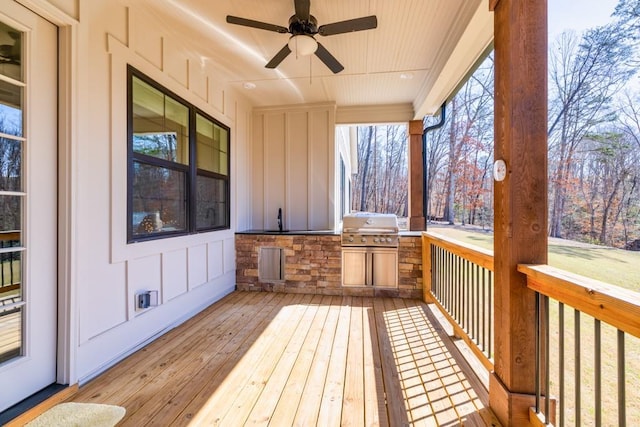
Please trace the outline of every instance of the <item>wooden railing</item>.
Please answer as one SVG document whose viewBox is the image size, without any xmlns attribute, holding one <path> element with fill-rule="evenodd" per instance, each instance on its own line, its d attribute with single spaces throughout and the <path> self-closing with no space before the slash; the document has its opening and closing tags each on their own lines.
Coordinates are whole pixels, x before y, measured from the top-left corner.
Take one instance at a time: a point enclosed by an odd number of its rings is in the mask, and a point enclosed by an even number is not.
<svg viewBox="0 0 640 427">
<path fill-rule="evenodd" d="M 493 370 L 493 294 L 493 252 L 485 249 L 466 244 L 444 236 L 429 232 L 422 234 L 423 244 L 423 284 L 424 300 L 435 304 L 452 325 L 456 336 L 464 340 L 488 371 Z"/>
<path fill-rule="evenodd" d="M 518 270 L 527 276 L 527 286 L 537 293 L 536 403 L 530 415 L 532 425 L 640 425 L 640 293 L 635 292 L 544 265 L 519 265 Z M 426 231 L 422 236 L 423 244 L 423 268 L 424 300 L 437 306 L 453 327 L 455 335 L 463 339 L 489 371 L 493 370 L 493 252 Z M 565 317 L 565 310 L 573 314 Z"/>
<path fill-rule="evenodd" d="M 640 293 L 574 274 L 546 265 L 519 265 L 518 270 L 527 275 L 527 286 L 538 294 L 538 327 L 537 358 L 536 407 L 532 412 L 532 420 L 537 419 L 542 424 L 571 425 L 580 425 L 582 421 L 593 421 L 593 425 L 615 425 L 620 426 L 640 424 L 640 408 L 638 408 L 640 379 Z M 557 413 L 549 405 L 550 399 L 542 399 L 546 395 L 557 397 Z M 571 314 L 565 317 L 565 305 Z"/>
</svg>

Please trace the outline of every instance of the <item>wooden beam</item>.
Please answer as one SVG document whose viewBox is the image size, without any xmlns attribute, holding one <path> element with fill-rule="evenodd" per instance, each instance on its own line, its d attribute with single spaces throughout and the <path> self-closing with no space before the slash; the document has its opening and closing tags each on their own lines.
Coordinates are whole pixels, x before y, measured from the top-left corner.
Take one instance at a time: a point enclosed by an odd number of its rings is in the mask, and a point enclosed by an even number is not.
<svg viewBox="0 0 640 427">
<path fill-rule="evenodd" d="M 409 230 L 416 230 L 420 231 L 425 229 L 425 221 L 423 207 L 423 192 L 426 190 L 423 188 L 424 172 L 422 150 L 422 146 L 423 124 L 422 120 L 414 120 L 409 123 L 409 206 Z"/>
<path fill-rule="evenodd" d="M 494 271 L 494 258 L 493 251 L 468 243 L 462 242 L 447 236 L 429 231 L 422 234 L 423 238 L 423 242 L 431 242 L 442 248 L 447 250 L 471 262 L 489 270 Z"/>
<path fill-rule="evenodd" d="M 522 397 L 534 394 L 535 376 L 535 293 L 526 287 L 526 277 L 516 270 L 519 263 L 547 263 L 547 1 L 509 0 L 494 3 L 495 87 L 495 158 L 504 160 L 507 167 L 506 178 L 494 184 L 494 205 L 495 333 L 494 378 L 490 392 L 490 404 L 504 425 L 528 425 L 519 423 L 528 418 L 528 399 Z M 505 397 L 508 402 L 500 402 Z"/>
</svg>

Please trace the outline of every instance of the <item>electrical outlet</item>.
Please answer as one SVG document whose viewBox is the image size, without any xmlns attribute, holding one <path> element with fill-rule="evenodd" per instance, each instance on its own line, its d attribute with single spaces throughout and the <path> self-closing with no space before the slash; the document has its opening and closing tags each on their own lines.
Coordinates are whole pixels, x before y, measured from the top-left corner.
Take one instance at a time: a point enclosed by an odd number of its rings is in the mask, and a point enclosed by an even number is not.
<svg viewBox="0 0 640 427">
<path fill-rule="evenodd" d="M 147 292 L 143 293 L 141 293 L 137 295 L 137 302 L 136 307 L 139 309 L 145 309 L 150 307 L 150 294 Z"/>
<path fill-rule="evenodd" d="M 158 305 L 158 291 L 144 291 L 139 293 L 135 297 L 135 304 L 136 310 L 144 310 Z"/>
</svg>

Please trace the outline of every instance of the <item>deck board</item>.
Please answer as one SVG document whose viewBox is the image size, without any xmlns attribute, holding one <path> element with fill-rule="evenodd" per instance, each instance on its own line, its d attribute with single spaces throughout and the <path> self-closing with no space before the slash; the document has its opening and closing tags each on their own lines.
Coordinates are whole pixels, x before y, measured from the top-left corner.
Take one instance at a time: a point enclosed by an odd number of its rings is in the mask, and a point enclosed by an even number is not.
<svg viewBox="0 0 640 427">
<path fill-rule="evenodd" d="M 351 321 L 349 328 L 349 334 L 345 372 L 344 379 L 344 393 L 342 401 L 341 418 L 341 425 L 346 427 L 349 426 L 362 426 L 365 422 L 364 377 L 364 345 L 362 333 L 363 333 L 363 302 L 361 298 L 358 298 L 353 301 Z"/>
<path fill-rule="evenodd" d="M 487 393 L 478 380 L 470 376 L 468 366 L 455 360 L 456 348 L 433 322 L 428 307 L 419 301 L 389 298 L 349 297 L 291 294 L 235 292 L 134 354 L 82 387 L 71 401 L 107 403 L 124 406 L 127 412 L 120 426 L 164 425 L 279 426 L 404 426 L 490 425 L 496 421 L 487 408 Z"/>
<path fill-rule="evenodd" d="M 307 378 L 309 373 L 324 330 L 327 323 L 330 305 L 333 298 L 329 296 L 324 296 L 320 304 L 317 308 L 316 314 L 312 322 L 308 326 L 308 331 L 301 349 L 292 368 L 282 391 L 278 402 L 269 421 L 270 425 L 284 427 L 293 425 L 301 396 L 307 382 Z M 255 425 L 265 425 L 260 424 L 256 421 Z"/>
<path fill-rule="evenodd" d="M 124 420 L 132 424 L 143 425 L 152 420 L 157 412 L 166 411 L 172 414 L 184 408 L 178 396 L 184 396 L 183 389 L 192 386 L 204 369 L 217 367 L 214 361 L 219 352 L 225 348 L 224 344 L 228 339 L 244 329 L 241 321 L 247 316 L 241 305 L 247 304 L 249 308 L 254 298 L 235 300 L 228 309 L 221 312 L 219 316 L 206 315 L 202 317 L 201 321 L 186 325 L 176 330 L 175 340 L 169 339 L 157 345 L 147 347 L 154 356 L 158 357 L 156 364 L 146 374 L 147 378 L 152 377 L 135 391 L 127 393 L 128 397 L 122 404 L 128 409 Z M 133 363 L 139 358 L 137 354 L 130 358 Z M 218 345 L 212 350 L 208 349 L 213 343 Z M 127 389 L 131 387 L 130 383 L 123 388 Z M 120 381 L 111 381 L 111 385 Z"/>
</svg>

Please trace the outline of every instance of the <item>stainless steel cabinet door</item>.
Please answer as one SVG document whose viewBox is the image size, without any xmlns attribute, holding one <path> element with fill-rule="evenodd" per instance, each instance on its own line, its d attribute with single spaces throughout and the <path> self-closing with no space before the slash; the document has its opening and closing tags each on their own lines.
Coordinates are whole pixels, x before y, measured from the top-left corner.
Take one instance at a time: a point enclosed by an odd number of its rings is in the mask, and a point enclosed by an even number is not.
<svg viewBox="0 0 640 427">
<path fill-rule="evenodd" d="M 343 286 L 362 286 L 371 285 L 371 273 L 369 263 L 367 260 L 369 256 L 368 252 L 366 248 L 355 248 L 353 249 L 343 249 L 342 254 L 342 270 Z"/>
<path fill-rule="evenodd" d="M 374 249 L 372 252 L 372 265 L 371 267 L 373 280 L 372 283 L 374 287 L 396 288 L 398 281 L 398 252 L 394 249 Z"/>
</svg>

